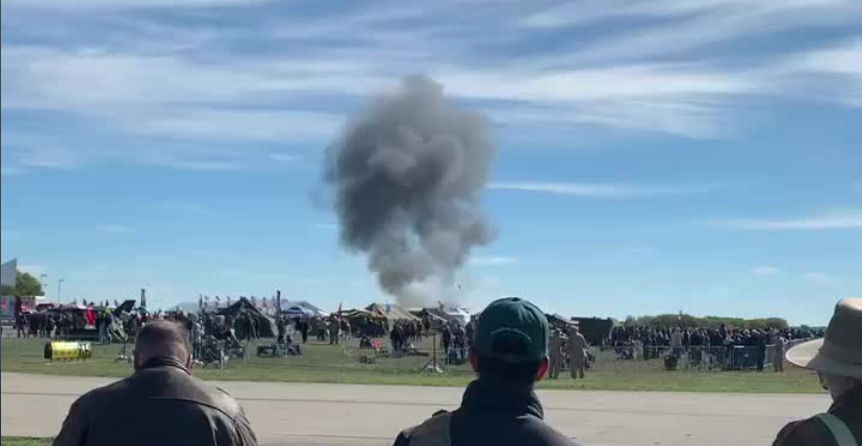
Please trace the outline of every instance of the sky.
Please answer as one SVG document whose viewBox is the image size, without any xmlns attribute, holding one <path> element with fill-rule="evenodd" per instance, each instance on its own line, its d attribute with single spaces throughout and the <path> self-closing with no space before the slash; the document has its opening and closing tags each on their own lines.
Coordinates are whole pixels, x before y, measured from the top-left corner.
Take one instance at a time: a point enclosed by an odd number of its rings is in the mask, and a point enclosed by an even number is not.
<svg viewBox="0 0 862 446">
<path fill-rule="evenodd" d="M 855 0 L 580 0 L 567 2 L 507 0 L 386 1 L 250 0 L 2 0 L 2 21 L 2 177 L 0 185 L 2 261 L 17 257 L 22 270 L 44 275 L 48 298 L 54 301 L 62 278 L 62 299 L 124 299 L 147 289 L 151 305 L 165 307 L 203 295 L 270 296 L 280 289 L 286 298 L 308 300 L 330 310 L 386 300 L 362 258 L 340 248 L 337 222 L 321 180 L 324 152 L 369 98 L 397 87 L 400 77 L 421 72 L 435 78 L 459 106 L 484 113 L 491 120 L 499 152 L 482 202 L 499 235 L 493 243 L 474 252 L 458 274 L 462 302 L 477 311 L 493 298 L 519 294 L 551 313 L 606 317 L 680 312 L 748 317 L 783 316 L 793 323 L 826 324 L 837 299 L 862 294 L 862 2 Z"/>
</svg>

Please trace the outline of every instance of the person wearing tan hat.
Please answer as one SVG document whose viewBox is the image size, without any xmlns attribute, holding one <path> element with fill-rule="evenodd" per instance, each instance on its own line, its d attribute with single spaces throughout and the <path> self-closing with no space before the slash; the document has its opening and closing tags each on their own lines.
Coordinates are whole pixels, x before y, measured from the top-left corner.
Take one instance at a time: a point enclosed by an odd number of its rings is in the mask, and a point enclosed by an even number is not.
<svg viewBox="0 0 862 446">
<path fill-rule="evenodd" d="M 822 385 L 832 396 L 833 404 L 827 412 L 804 420 L 791 423 L 784 427 L 778 435 L 772 446 L 862 446 L 862 298 L 847 298 L 838 302 L 824 338 L 803 343 L 789 350 L 785 358 L 792 364 L 818 372 Z"/>
</svg>

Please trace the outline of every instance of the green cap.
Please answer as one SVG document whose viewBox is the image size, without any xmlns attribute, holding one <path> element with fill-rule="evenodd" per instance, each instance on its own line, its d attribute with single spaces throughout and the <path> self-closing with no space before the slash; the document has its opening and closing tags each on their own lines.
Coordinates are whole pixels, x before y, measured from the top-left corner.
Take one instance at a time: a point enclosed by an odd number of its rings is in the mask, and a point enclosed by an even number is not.
<svg viewBox="0 0 862 446">
<path fill-rule="evenodd" d="M 497 300 L 488 305 L 479 318 L 477 325 L 475 337 L 475 348 L 481 357 L 493 358 L 507 362 L 515 363 L 540 361 L 548 356 L 549 323 L 543 312 L 533 304 L 516 296 Z"/>
</svg>

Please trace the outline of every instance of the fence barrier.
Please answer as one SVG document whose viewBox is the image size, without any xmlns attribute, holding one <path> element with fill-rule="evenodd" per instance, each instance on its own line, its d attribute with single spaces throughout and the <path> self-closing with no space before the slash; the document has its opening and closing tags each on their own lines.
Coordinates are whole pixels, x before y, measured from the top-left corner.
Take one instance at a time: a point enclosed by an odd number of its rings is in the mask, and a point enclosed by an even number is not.
<svg viewBox="0 0 862 446">
<path fill-rule="evenodd" d="M 223 346 L 196 346 L 195 350 L 203 357 L 208 355 L 209 368 L 226 370 L 258 368 L 335 371 L 343 375 L 352 372 L 399 373 L 418 372 L 436 358 L 436 363 L 445 373 L 460 374 L 472 374 L 465 348 L 451 349 L 447 352 L 438 345 L 436 349 L 429 337 L 417 346 L 410 345 L 395 351 L 387 340 L 375 344 L 380 348 L 360 348 L 356 339 L 345 340 L 336 346 L 312 341 L 307 345 L 296 344 L 290 349 L 280 348 L 268 339 L 253 341 L 241 349 L 226 350 Z M 641 372 L 656 371 L 690 373 L 771 369 L 774 361 L 783 360 L 773 344 L 764 348 L 745 346 L 721 347 L 652 347 L 636 346 L 588 348 L 588 368 L 594 371 L 622 372 L 627 371 Z M 47 339 L 21 339 L 6 337 L 2 341 L 2 358 L 30 363 L 44 362 L 44 347 Z M 93 343 L 93 360 L 115 359 L 124 355 L 126 351 L 121 344 L 105 345 Z M 801 341 L 787 343 L 786 350 Z M 128 345 L 128 353 L 133 349 Z"/>
</svg>

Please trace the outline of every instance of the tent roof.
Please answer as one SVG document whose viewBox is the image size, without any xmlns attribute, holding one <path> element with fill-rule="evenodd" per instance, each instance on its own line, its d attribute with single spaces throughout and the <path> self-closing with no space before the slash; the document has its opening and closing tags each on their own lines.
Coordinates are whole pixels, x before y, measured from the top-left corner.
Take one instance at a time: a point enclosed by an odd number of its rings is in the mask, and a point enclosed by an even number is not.
<svg viewBox="0 0 862 446">
<path fill-rule="evenodd" d="M 391 303 L 385 304 L 373 303 L 365 308 L 366 310 L 376 314 L 382 315 L 392 320 L 400 320 L 419 321 L 420 319 L 409 312 L 398 304 Z"/>
</svg>

